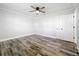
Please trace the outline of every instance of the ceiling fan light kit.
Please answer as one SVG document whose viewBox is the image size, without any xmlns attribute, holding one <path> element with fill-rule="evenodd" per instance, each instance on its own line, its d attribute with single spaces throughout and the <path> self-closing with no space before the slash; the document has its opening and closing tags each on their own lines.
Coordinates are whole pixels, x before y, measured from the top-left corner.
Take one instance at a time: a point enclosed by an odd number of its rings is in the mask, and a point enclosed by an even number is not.
<svg viewBox="0 0 79 59">
<path fill-rule="evenodd" d="M 35 12 L 37 16 L 40 12 L 38 11 L 37 11 Z"/>
<path fill-rule="evenodd" d="M 39 16 L 40 11 L 41 13 L 45 13 L 45 11 L 41 10 L 46 8 L 44 7 L 37 7 L 31 6 L 31 8 L 35 9 L 29 12 L 35 12 L 37 16 L 38 14 Z"/>
</svg>

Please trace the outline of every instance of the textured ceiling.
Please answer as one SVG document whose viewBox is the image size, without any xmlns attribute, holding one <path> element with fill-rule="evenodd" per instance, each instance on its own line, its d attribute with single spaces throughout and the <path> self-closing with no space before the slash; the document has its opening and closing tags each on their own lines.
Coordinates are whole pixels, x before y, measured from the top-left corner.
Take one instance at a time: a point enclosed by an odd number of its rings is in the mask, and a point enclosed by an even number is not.
<svg viewBox="0 0 79 59">
<path fill-rule="evenodd" d="M 9 10 L 16 11 L 20 12 L 26 15 L 33 15 L 35 13 L 27 12 L 33 10 L 30 6 L 32 5 L 35 6 L 41 6 L 39 7 L 45 6 L 45 8 L 46 6 L 45 11 L 50 14 L 53 13 L 60 11 L 67 10 L 67 9 L 71 9 L 75 8 L 77 4 L 71 3 L 34 3 L 36 4 L 32 3 L 0 3 L 0 8 L 4 8 Z"/>
</svg>

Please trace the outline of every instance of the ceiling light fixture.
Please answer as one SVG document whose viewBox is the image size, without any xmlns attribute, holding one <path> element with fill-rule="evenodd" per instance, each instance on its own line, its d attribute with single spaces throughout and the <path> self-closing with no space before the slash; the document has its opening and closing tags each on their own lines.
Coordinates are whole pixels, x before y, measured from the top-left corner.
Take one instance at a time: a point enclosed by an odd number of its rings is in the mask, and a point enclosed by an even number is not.
<svg viewBox="0 0 79 59">
<path fill-rule="evenodd" d="M 39 11 L 35 11 L 36 14 L 38 15 L 40 12 Z"/>
<path fill-rule="evenodd" d="M 31 8 L 35 9 L 29 12 L 35 12 L 37 16 L 40 12 L 42 13 L 45 13 L 45 11 L 41 10 L 45 8 L 46 7 L 37 7 L 31 6 Z"/>
</svg>

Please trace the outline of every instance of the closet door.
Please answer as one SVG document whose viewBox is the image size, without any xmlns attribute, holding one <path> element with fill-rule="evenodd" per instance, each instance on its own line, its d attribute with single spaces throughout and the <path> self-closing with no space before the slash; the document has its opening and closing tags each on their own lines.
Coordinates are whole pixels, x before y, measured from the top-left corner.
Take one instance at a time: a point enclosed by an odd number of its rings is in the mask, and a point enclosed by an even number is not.
<svg viewBox="0 0 79 59">
<path fill-rule="evenodd" d="M 72 41 L 73 43 L 73 14 L 70 14 L 61 16 L 58 17 L 59 21 L 58 19 L 59 23 L 58 27 L 57 25 L 58 28 L 57 33 L 58 37 L 62 39 L 63 40 Z"/>
</svg>

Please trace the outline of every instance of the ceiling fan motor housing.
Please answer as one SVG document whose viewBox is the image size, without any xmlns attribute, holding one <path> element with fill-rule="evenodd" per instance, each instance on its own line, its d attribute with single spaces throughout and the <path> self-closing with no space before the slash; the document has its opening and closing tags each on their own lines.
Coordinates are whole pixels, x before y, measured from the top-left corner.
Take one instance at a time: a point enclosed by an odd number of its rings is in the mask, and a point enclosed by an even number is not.
<svg viewBox="0 0 79 59">
<path fill-rule="evenodd" d="M 37 7 L 36 6 L 36 10 L 39 10 L 41 8 Z"/>
</svg>

